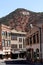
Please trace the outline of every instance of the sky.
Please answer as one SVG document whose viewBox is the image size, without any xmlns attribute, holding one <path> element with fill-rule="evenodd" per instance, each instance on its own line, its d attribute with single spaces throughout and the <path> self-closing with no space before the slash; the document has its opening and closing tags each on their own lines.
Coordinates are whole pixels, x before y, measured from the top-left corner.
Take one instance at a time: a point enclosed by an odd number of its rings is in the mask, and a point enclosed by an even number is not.
<svg viewBox="0 0 43 65">
<path fill-rule="evenodd" d="M 5 16 L 12 12 L 18 8 L 24 8 L 31 11 L 38 12 L 43 12 L 43 0 L 0 0 L 0 18 Z"/>
</svg>

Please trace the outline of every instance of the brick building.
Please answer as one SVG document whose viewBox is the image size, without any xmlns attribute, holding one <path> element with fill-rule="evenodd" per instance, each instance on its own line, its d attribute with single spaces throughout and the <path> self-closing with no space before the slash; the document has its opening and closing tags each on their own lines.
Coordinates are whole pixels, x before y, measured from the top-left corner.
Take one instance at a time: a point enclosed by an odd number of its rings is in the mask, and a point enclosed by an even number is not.
<svg viewBox="0 0 43 65">
<path fill-rule="evenodd" d="M 11 30 L 10 26 L 7 26 L 3 24 L 0 24 L 0 58 L 3 58 L 1 57 L 6 58 L 13 57 L 11 55 L 14 53 L 14 54 L 17 53 L 17 52 L 21 53 L 21 52 L 26 50 L 25 46 L 27 46 L 25 44 L 26 32 L 23 32 L 17 31 L 14 29 Z M 11 53 L 12 51 L 12 54 Z M 15 56 L 16 55 L 14 55 L 14 56 Z"/>
<path fill-rule="evenodd" d="M 11 50 L 10 44 L 11 46 L 10 40 L 11 42 L 11 38 L 10 31 L 11 33 L 10 28 L 11 27 L 1 24 L 0 25 L 0 56 L 1 54 L 5 56 L 5 55 L 9 54 L 8 55 L 10 54 L 10 48 Z"/>
<path fill-rule="evenodd" d="M 33 59 L 34 57 L 38 59 L 43 59 L 43 22 L 39 22 L 41 21 L 37 22 L 35 23 L 37 24 L 33 23 L 32 22 L 33 26 L 30 30 L 29 29 L 28 35 L 26 39 L 27 43 L 26 44 L 26 48 L 28 52 L 29 54 L 30 52 L 30 58 Z"/>
</svg>

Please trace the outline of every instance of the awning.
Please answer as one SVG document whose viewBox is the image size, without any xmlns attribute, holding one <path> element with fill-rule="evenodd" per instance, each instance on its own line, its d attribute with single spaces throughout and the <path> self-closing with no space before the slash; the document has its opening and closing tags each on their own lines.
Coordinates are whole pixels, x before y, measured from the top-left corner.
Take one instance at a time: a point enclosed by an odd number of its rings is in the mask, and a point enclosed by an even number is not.
<svg viewBox="0 0 43 65">
<path fill-rule="evenodd" d="M 21 53 L 19 51 L 15 51 L 15 53 Z"/>
<path fill-rule="evenodd" d="M 13 54 L 19 54 L 21 52 L 17 51 L 12 51 Z"/>
<path fill-rule="evenodd" d="M 23 50 L 23 51 L 27 51 L 25 47 Z"/>
<path fill-rule="evenodd" d="M 26 51 L 25 47 L 24 49 L 21 49 L 18 51 L 22 52 L 26 52 Z"/>
<path fill-rule="evenodd" d="M 5 55 L 4 51 L 3 54 L 4 55 Z"/>
<path fill-rule="evenodd" d="M 10 52 L 12 50 L 3 50 L 3 52 Z"/>
<path fill-rule="evenodd" d="M 21 53 L 25 53 L 26 51 L 26 49 L 22 49 L 18 51 Z"/>
<path fill-rule="evenodd" d="M 10 52 L 6 53 L 7 52 L 3 52 L 3 55 L 10 54 Z"/>
</svg>

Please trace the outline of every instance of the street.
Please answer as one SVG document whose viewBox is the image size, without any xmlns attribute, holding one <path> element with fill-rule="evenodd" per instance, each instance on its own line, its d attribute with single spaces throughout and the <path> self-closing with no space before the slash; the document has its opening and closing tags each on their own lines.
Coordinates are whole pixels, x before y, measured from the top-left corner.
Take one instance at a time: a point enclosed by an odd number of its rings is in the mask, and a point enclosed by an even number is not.
<svg viewBox="0 0 43 65">
<path fill-rule="evenodd" d="M 13 61 L 9 62 L 9 61 L 4 63 L 7 65 L 43 65 L 43 63 L 39 62 L 33 62 L 25 60 L 23 61 L 24 60 L 20 61 Z"/>
</svg>

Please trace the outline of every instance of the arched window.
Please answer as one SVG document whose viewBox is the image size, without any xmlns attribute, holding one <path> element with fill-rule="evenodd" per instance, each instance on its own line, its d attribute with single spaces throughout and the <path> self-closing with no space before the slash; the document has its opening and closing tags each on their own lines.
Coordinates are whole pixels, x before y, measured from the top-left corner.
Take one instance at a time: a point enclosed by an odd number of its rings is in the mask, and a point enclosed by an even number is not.
<svg viewBox="0 0 43 65">
<path fill-rule="evenodd" d="M 39 49 L 37 47 L 36 52 L 39 52 Z"/>
<path fill-rule="evenodd" d="M 36 35 L 34 33 L 33 38 L 33 42 L 35 45 L 36 41 Z"/>
<path fill-rule="evenodd" d="M 39 43 L 39 33 L 37 33 L 36 35 L 37 39 L 36 37 L 37 40 L 37 43 Z"/>
<path fill-rule="evenodd" d="M 36 52 L 38 58 L 39 56 L 39 49 L 37 47 Z"/>
</svg>

